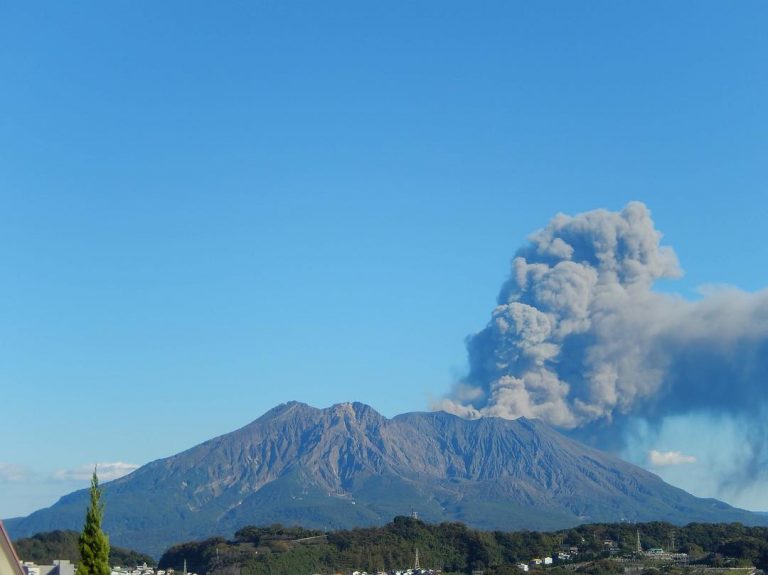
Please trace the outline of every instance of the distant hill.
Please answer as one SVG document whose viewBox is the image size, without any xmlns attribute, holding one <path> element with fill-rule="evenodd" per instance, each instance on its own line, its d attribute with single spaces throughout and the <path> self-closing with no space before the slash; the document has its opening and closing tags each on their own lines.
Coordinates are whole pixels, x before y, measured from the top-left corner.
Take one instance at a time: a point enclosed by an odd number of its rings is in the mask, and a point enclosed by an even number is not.
<svg viewBox="0 0 768 575">
<path fill-rule="evenodd" d="M 24 561 L 31 561 L 36 563 L 50 565 L 54 559 L 67 559 L 76 564 L 80 561 L 78 546 L 79 532 L 67 530 L 58 530 L 53 532 L 38 533 L 31 537 L 14 540 L 14 546 L 20 558 Z M 127 549 L 111 546 L 109 559 L 112 566 L 132 566 L 144 564 L 154 565 L 154 559 L 148 555 Z"/>
<path fill-rule="evenodd" d="M 722 567 L 754 565 L 764 569 L 768 566 L 768 527 L 745 527 L 739 524 L 691 524 L 681 527 L 662 522 L 639 524 L 592 524 L 555 532 L 490 532 L 470 529 L 460 523 L 428 524 L 410 517 L 398 517 L 386 526 L 325 533 L 281 526 L 242 528 L 230 542 L 220 537 L 197 542 L 190 542 L 172 547 L 160 558 L 159 567 L 180 569 L 186 560 L 188 567 L 196 572 L 217 575 L 244 573 L 251 575 L 292 575 L 298 573 L 347 573 L 360 569 L 372 573 L 412 567 L 415 559 L 415 548 L 419 549 L 420 565 L 426 568 L 440 569 L 445 573 L 468 573 L 480 569 L 489 575 L 518 575 L 517 563 L 554 555 L 565 547 L 579 565 L 576 573 L 608 574 L 624 572 L 624 565 L 603 560 L 614 550 L 616 555 L 633 555 L 639 533 L 642 549 L 665 548 L 673 541 L 676 552 L 689 554 L 690 562 Z M 565 575 L 574 571 L 548 569 L 548 575 Z M 683 573 L 679 567 L 671 573 Z"/>
<path fill-rule="evenodd" d="M 364 403 L 341 404 L 321 410 L 293 401 L 273 409 L 249 425 L 171 457 L 150 463 L 127 476 L 103 485 L 106 504 L 104 526 L 114 543 L 159 556 L 172 543 L 219 534 L 230 536 L 243 525 L 279 523 L 323 529 L 334 529 L 383 524 L 413 509 L 427 521 L 462 521 L 478 529 L 557 529 L 588 522 L 665 520 L 673 523 L 738 521 L 747 524 L 768 524 L 768 519 L 711 499 L 700 499 L 663 482 L 657 475 L 567 438 L 538 420 L 487 418 L 470 421 L 442 412 L 404 414 L 388 420 Z M 79 529 L 87 502 L 87 489 L 67 495 L 51 507 L 22 518 L 7 520 L 5 525 L 15 538 L 53 529 Z"/>
</svg>

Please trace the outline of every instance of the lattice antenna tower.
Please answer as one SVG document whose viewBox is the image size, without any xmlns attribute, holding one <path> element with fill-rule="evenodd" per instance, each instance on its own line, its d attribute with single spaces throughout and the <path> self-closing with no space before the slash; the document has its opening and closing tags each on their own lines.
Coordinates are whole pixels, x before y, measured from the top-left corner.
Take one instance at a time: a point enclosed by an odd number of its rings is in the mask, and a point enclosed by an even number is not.
<svg viewBox="0 0 768 575">
<path fill-rule="evenodd" d="M 642 553 L 642 549 L 640 539 L 640 535 L 639 528 L 636 533 L 636 551 L 638 554 Z"/>
<path fill-rule="evenodd" d="M 419 553 L 418 548 L 415 548 L 415 550 L 414 571 L 420 570 L 419 557 Z"/>
</svg>

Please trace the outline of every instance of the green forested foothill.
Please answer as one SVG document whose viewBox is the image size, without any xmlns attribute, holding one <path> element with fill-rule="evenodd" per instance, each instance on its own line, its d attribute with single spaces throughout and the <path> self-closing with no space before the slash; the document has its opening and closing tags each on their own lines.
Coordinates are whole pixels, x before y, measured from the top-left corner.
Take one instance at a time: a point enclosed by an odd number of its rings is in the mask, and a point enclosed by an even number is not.
<svg viewBox="0 0 768 575">
<path fill-rule="evenodd" d="M 13 542 L 20 558 L 25 561 L 29 561 L 39 564 L 51 564 L 54 559 L 66 559 L 76 564 L 81 560 L 78 545 L 79 534 L 71 530 L 58 530 L 50 532 L 39 533 L 31 537 L 19 539 Z M 118 547 L 110 547 L 109 561 L 112 566 L 130 566 L 143 564 L 154 565 L 154 559 L 147 555 L 131 550 Z"/>
<path fill-rule="evenodd" d="M 692 559 L 723 566 L 750 564 L 768 568 L 768 527 L 746 527 L 740 524 L 691 524 L 681 527 L 661 522 L 638 524 L 594 524 L 553 532 L 520 531 L 516 532 L 482 531 L 471 529 L 460 523 L 428 524 L 410 517 L 397 517 L 387 526 L 328 532 L 276 525 L 268 527 L 245 527 L 237 532 L 232 541 L 220 537 L 178 545 L 168 549 L 158 563 L 161 568 L 181 568 L 185 560 L 189 569 L 200 573 L 255 575 L 346 572 L 356 569 L 372 572 L 412 567 L 417 547 L 422 568 L 442 569 L 444 573 L 468 573 L 474 570 L 484 570 L 486 574 L 501 575 L 518 574 L 513 565 L 537 557 L 552 556 L 563 547 L 578 546 L 579 572 L 597 574 L 620 572 L 624 569 L 614 562 L 606 560 L 611 541 L 619 548 L 619 554 L 631 554 L 636 548 L 638 531 L 643 549 L 659 547 L 691 555 Z M 559 570 L 554 566 L 548 573 Z"/>
</svg>

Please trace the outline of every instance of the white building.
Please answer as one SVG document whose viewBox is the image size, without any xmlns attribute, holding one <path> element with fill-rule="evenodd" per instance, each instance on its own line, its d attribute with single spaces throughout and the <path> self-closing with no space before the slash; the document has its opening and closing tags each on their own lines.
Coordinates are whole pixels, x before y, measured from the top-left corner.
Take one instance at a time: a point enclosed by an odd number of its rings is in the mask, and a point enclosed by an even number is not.
<svg viewBox="0 0 768 575">
<path fill-rule="evenodd" d="M 54 560 L 52 565 L 38 565 L 32 562 L 23 562 L 22 567 L 26 575 L 75 575 L 75 567 L 69 560 L 65 560 Z"/>
</svg>

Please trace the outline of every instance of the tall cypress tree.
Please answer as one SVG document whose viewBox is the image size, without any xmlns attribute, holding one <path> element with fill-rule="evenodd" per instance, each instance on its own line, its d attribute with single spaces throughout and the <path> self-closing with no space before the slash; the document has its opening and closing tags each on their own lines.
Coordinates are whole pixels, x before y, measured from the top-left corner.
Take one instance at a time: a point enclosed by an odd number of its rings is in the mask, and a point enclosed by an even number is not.
<svg viewBox="0 0 768 575">
<path fill-rule="evenodd" d="M 91 480 L 90 497 L 90 503 L 86 515 L 84 527 L 79 539 L 79 548 L 81 560 L 77 568 L 77 575 L 110 575 L 111 571 L 109 563 L 109 541 L 107 535 L 102 531 L 101 526 L 104 510 L 104 505 L 101 501 L 101 491 L 99 487 L 96 469 L 95 469 Z"/>
</svg>

